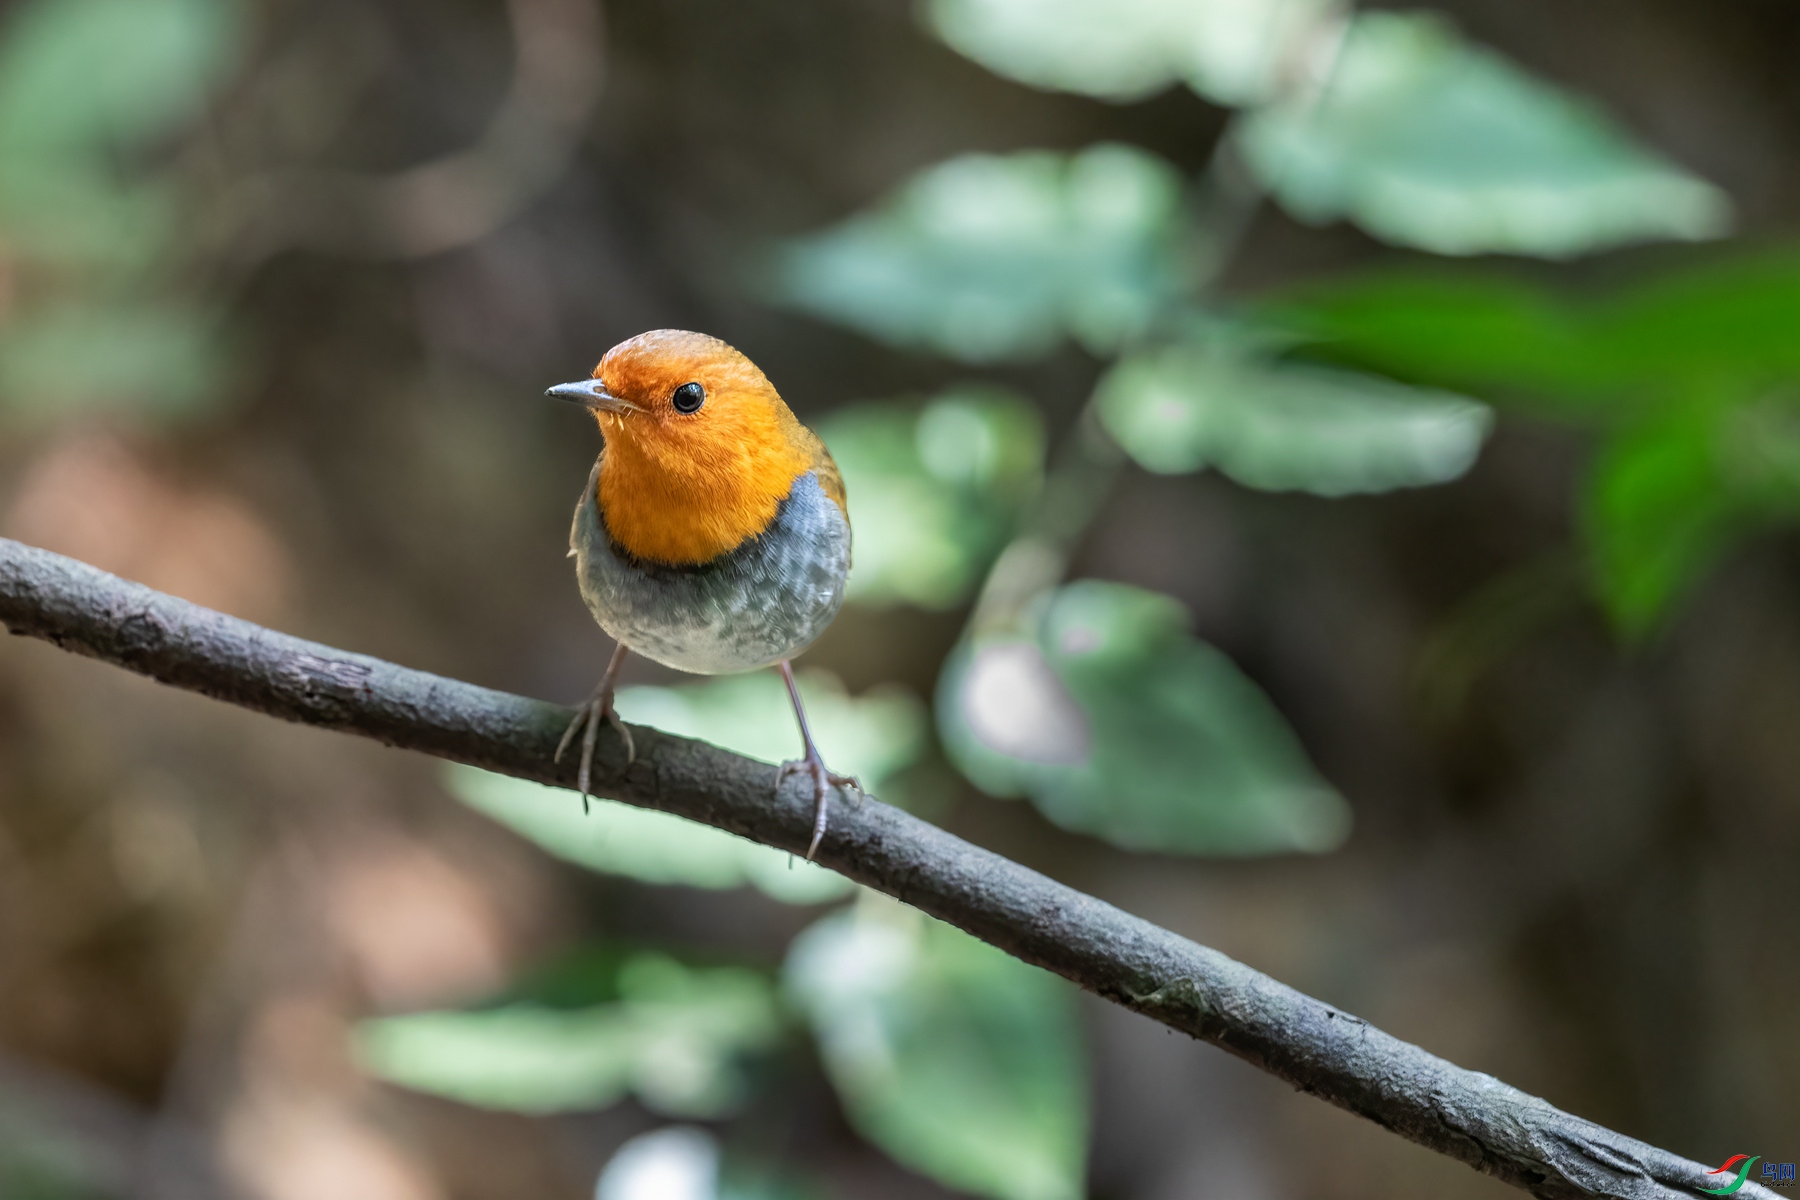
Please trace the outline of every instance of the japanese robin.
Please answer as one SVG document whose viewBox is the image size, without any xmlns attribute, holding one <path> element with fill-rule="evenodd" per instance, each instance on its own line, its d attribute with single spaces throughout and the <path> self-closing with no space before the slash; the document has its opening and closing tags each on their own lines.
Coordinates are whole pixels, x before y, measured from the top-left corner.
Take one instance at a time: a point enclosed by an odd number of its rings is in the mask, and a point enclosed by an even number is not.
<svg viewBox="0 0 1800 1200">
<path fill-rule="evenodd" d="M 594 414 L 605 442 L 576 508 L 570 539 L 581 593 L 598 624 L 618 643 L 598 686 L 564 734 L 557 760 L 585 725 L 578 782 L 585 803 L 599 723 L 613 723 L 634 758 L 631 736 L 614 709 L 615 678 L 629 650 L 687 673 L 718 674 L 777 665 L 793 703 L 804 755 L 780 766 L 775 784 L 804 771 L 814 783 L 815 817 L 809 860 L 824 836 L 831 787 L 861 788 L 856 779 L 828 771 L 813 741 L 790 662 L 819 637 L 840 609 L 851 558 L 851 535 L 841 474 L 820 439 L 800 423 L 762 372 L 740 352 L 719 339 L 688 331 L 655 329 L 608 350 L 588 380 L 552 386 L 547 395 L 581 404 Z"/>
</svg>

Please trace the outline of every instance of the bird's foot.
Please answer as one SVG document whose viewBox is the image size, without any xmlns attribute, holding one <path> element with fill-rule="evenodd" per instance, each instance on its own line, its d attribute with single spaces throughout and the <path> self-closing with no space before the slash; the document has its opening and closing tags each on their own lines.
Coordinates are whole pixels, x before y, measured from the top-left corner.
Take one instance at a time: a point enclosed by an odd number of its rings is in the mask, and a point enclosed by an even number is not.
<svg viewBox="0 0 1800 1200">
<path fill-rule="evenodd" d="M 866 794 L 857 777 L 831 772 L 826 766 L 816 749 L 809 744 L 804 758 L 783 762 L 779 768 L 776 783 L 777 789 L 790 776 L 804 773 L 810 775 L 813 781 L 815 800 L 815 817 L 812 838 L 805 856 L 811 862 L 826 830 L 829 796 L 832 787 L 852 790 L 859 804 Z"/>
<path fill-rule="evenodd" d="M 628 765 L 635 761 L 635 747 L 632 733 L 616 712 L 612 687 L 606 687 L 599 690 L 579 708 L 564 733 L 552 760 L 559 763 L 575 735 L 585 727 L 581 745 L 582 754 L 578 774 L 578 786 L 585 814 L 590 791 L 592 764 L 597 742 L 597 732 L 602 720 L 612 725 L 624 742 Z"/>
</svg>

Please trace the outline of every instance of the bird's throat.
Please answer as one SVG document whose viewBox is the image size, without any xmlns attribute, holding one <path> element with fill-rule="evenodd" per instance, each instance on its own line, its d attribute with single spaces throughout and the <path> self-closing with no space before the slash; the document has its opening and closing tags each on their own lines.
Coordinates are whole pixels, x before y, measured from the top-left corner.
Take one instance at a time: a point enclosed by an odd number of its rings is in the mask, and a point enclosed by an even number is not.
<svg viewBox="0 0 1800 1200">
<path fill-rule="evenodd" d="M 812 464 L 794 448 L 778 443 L 723 445 L 699 454 L 694 447 L 662 447 L 629 437 L 609 436 L 601 460 L 596 497 L 607 532 L 619 547 L 640 560 L 669 565 L 699 565 L 723 556 L 768 529 L 795 482 Z"/>
</svg>

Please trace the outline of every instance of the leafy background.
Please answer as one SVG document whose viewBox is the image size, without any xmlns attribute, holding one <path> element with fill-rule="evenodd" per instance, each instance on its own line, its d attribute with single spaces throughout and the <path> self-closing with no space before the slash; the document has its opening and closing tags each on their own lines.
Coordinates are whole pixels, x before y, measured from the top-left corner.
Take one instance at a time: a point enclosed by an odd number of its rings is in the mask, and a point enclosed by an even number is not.
<svg viewBox="0 0 1800 1200">
<path fill-rule="evenodd" d="M 846 475 L 858 541 L 849 608 L 801 666 L 825 754 L 881 796 L 1564 1106 L 1701 1160 L 1768 1145 L 1795 1126 L 1794 926 L 1800 650 L 1792 528 L 1800 510 L 1800 259 L 1793 248 L 1792 13 L 1779 6 L 1488 3 L 1358 11 L 1326 0 L 899 0 L 775 2 L 20 0 L 0 9 L 0 530 L 248 618 L 498 687 L 568 700 L 586 693 L 607 649 L 573 591 L 561 544 L 595 431 L 537 396 L 644 327 L 702 327 L 750 351 L 832 448 Z M 580 1197 L 620 1200 L 1498 1195 L 1499 1186 L 1133 1018 L 819 868 L 685 822 L 271 724 L 22 644 L 0 651 L 0 1194 L 36 1197 Z M 797 746 L 772 674 L 699 681 L 631 661 L 624 715 L 778 763 Z"/>
</svg>

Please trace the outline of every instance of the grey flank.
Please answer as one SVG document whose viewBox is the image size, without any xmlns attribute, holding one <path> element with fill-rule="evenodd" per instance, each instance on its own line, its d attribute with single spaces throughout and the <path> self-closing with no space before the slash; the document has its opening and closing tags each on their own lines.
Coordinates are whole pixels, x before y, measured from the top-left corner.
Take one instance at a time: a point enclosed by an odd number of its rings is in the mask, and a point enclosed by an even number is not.
<svg viewBox="0 0 1800 1200">
<path fill-rule="evenodd" d="M 699 674 L 720 674 L 767 666 L 799 653 L 822 633 L 841 607 L 851 551 L 850 525 L 811 472 L 797 479 L 769 528 L 718 559 L 698 566 L 670 566 L 637 560 L 615 544 L 605 528 L 596 497 L 598 461 L 575 512 L 571 536 L 581 594 L 602 629 L 632 651 L 676 669 Z"/>
</svg>

